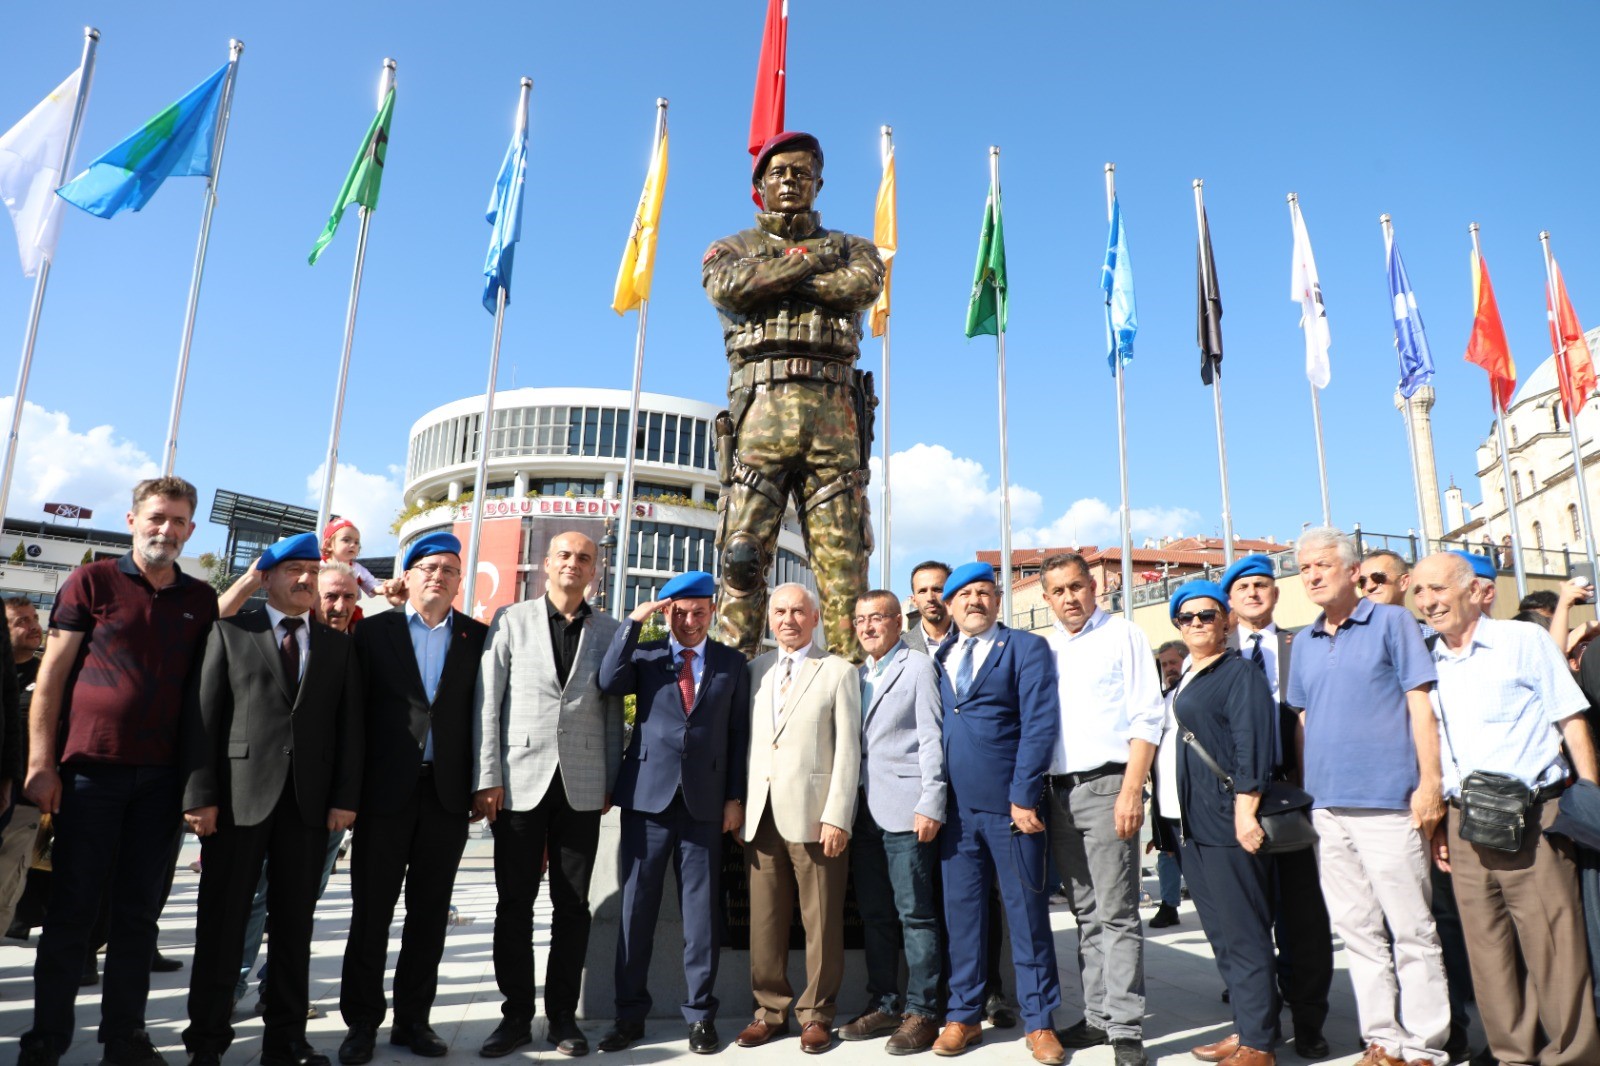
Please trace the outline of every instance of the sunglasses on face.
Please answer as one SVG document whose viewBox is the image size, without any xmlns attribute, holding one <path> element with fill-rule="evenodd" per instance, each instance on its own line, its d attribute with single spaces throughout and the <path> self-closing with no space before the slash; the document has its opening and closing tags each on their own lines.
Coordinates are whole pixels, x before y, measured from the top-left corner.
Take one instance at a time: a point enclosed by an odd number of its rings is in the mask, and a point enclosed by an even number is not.
<svg viewBox="0 0 1600 1066">
<path fill-rule="evenodd" d="M 1203 625 L 1209 625 L 1214 623 L 1221 612 L 1216 609 L 1207 609 L 1196 612 L 1180 612 L 1175 617 L 1175 621 L 1180 628 L 1187 627 L 1197 622 Z"/>
<path fill-rule="evenodd" d="M 1369 585 L 1374 588 L 1382 587 L 1390 581 L 1390 576 L 1381 571 L 1376 571 L 1368 575 L 1361 575 L 1357 577 L 1356 583 L 1359 589 L 1366 589 Z"/>
</svg>

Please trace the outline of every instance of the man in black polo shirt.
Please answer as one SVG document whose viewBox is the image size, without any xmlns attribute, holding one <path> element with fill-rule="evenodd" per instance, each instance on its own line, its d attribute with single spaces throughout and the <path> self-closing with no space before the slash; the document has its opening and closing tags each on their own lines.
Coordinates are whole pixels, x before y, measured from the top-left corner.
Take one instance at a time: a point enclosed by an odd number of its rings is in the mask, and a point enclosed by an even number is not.
<svg viewBox="0 0 1600 1066">
<path fill-rule="evenodd" d="M 160 1063 L 146 1032 L 144 1019 L 166 865 L 171 858 L 180 800 L 177 760 L 178 723 L 188 677 L 217 613 L 216 595 L 207 584 L 183 574 L 174 563 L 193 530 L 196 489 L 182 478 L 164 477 L 138 483 L 127 519 L 134 543 L 129 555 L 79 567 L 64 582 L 52 611 L 49 644 L 38 674 L 30 715 L 30 749 L 26 789 L 29 798 L 54 818 L 52 897 L 36 956 L 33 1027 L 21 1037 L 20 1065 L 54 1066 L 71 1042 L 79 977 L 103 889 L 110 885 L 111 907 L 99 1037 L 107 1064 Z M 56 733 L 63 717 L 69 725 L 58 759 Z"/>
</svg>

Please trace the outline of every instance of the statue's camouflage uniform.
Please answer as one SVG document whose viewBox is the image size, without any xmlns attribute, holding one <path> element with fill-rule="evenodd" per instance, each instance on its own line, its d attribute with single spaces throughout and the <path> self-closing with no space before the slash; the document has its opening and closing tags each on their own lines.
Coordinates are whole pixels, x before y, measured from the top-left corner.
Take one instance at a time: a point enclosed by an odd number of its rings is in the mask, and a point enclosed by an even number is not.
<svg viewBox="0 0 1600 1066">
<path fill-rule="evenodd" d="M 766 627 L 767 579 L 788 499 L 795 499 L 823 609 L 823 630 L 829 650 L 857 661 L 863 657 L 851 623 L 856 599 L 865 590 L 872 542 L 866 494 L 874 406 L 872 374 L 855 370 L 862 334 L 861 313 L 879 297 L 885 270 L 874 244 L 863 238 L 822 228 L 817 212 L 759 212 L 756 227 L 714 242 L 703 259 L 703 284 L 721 319 L 730 370 L 728 411 L 716 421 L 721 485 L 717 542 L 721 557 L 720 639 L 754 657 Z M 797 265 L 790 256 L 808 257 Z"/>
</svg>

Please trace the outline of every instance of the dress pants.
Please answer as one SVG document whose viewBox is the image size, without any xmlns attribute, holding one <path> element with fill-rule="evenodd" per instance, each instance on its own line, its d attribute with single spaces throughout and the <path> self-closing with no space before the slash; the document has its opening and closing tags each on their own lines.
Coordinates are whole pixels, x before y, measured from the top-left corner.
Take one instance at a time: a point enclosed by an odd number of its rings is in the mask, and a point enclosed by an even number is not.
<svg viewBox="0 0 1600 1066">
<path fill-rule="evenodd" d="M 553 910 L 551 938 L 545 978 L 545 1014 L 553 1020 L 575 1018 L 591 923 L 588 895 L 599 836 L 600 810 L 578 811 L 569 806 L 559 768 L 539 803 L 529 811 L 502 810 L 492 824 L 497 901 L 493 940 L 493 962 L 498 986 L 505 999 L 501 1012 L 507 1020 L 531 1021 L 536 1003 L 533 946 L 533 908 L 540 885 L 542 859 L 548 850 L 550 891 Z"/>
<path fill-rule="evenodd" d="M 622 883 L 622 914 L 615 961 L 616 1016 L 621 1021 L 644 1022 L 654 1002 L 648 987 L 649 970 L 668 864 L 675 874 L 684 940 L 683 956 L 686 996 L 680 1007 L 685 1022 L 714 1021 L 719 1003 L 714 991 L 720 953 L 722 917 L 720 912 L 722 841 L 721 822 L 697 820 L 689 813 L 680 790 L 661 813 L 622 810 L 618 873 Z"/>
<path fill-rule="evenodd" d="M 757 1006 L 755 1018 L 773 1025 L 786 1023 L 792 1002 L 795 1018 L 802 1026 L 815 1021 L 831 1027 L 844 970 L 843 909 L 848 878 L 849 848 L 833 858 L 824 856 L 822 843 L 789 843 L 778 834 L 769 805 L 745 850 L 750 899 L 750 950 L 752 987 Z M 797 894 L 805 936 L 806 986 L 796 999 L 787 977 L 790 926 Z"/>
<path fill-rule="evenodd" d="M 107 956 L 101 988 L 101 1023 L 98 1036 L 102 1043 L 145 1028 L 150 968 L 156 948 L 162 886 L 176 828 L 173 817 L 181 802 L 178 775 L 173 767 L 139 767 L 99 764 L 70 764 L 60 767 L 62 792 L 52 848 L 51 896 L 37 950 L 34 971 L 34 1022 L 21 1041 L 66 1051 L 75 1029 L 74 1005 L 104 895 L 108 897 Z"/>
<path fill-rule="evenodd" d="M 1328 1001 L 1334 970 L 1331 924 L 1321 888 L 1315 848 L 1308 848 L 1273 856 L 1274 882 L 1275 937 L 1277 945 L 1277 982 L 1282 1001 L 1289 1007 L 1296 1033 L 1320 1033 L 1329 1013 Z"/>
<path fill-rule="evenodd" d="M 1145 1003 L 1143 927 L 1138 910 L 1141 878 L 1137 836 L 1124 840 L 1116 835 L 1114 807 L 1124 779 L 1120 772 L 1084 781 L 1069 790 L 1049 788 L 1048 830 L 1053 852 L 1078 925 L 1078 964 L 1086 1020 L 1115 1039 L 1141 1040 Z"/>
<path fill-rule="evenodd" d="M 1571 843 L 1543 835 L 1556 818 L 1559 799 L 1529 809 L 1522 847 L 1516 854 L 1480 847 L 1460 838 L 1460 810 L 1452 805 L 1448 813 L 1449 855 L 1453 882 L 1465 932 L 1478 1007 L 1491 1050 L 1500 1062 L 1562 1066 L 1600 1063 L 1600 1037 L 1597 1032 L 1583 911 Z"/>
<path fill-rule="evenodd" d="M 407 905 L 394 979 L 394 1019 L 397 1027 L 429 1023 L 448 926 L 451 894 L 468 834 L 468 814 L 447 812 L 439 800 L 430 768 L 418 779 L 402 809 L 393 813 L 361 815 L 360 840 L 351 860 L 352 914 L 341 974 L 340 1009 L 347 1027 L 381 1025 L 387 1011 L 383 987 L 392 921 L 403 883 Z"/>
<path fill-rule="evenodd" d="M 310 949 L 318 884 L 329 833 L 324 826 L 308 826 L 299 812 L 291 773 L 271 814 L 260 824 L 244 827 L 225 825 L 202 841 L 196 941 L 188 1003 L 190 1024 L 182 1034 L 188 1052 L 225 1052 L 234 1036 L 230 1023 L 236 983 L 252 901 L 264 860 L 272 864 L 267 899 L 273 925 L 268 957 L 273 962 L 263 985 L 264 1024 L 263 1053 L 283 1053 L 291 1043 L 305 1038 L 307 1017 Z"/>
<path fill-rule="evenodd" d="M 1241 1046 L 1269 1052 L 1275 1047 L 1278 1026 L 1272 929 L 1273 858 L 1248 854 L 1241 847 L 1201 845 L 1189 838 L 1182 843 L 1182 868 L 1206 937 L 1212 947 L 1219 972 L 1228 991 Z"/>
<path fill-rule="evenodd" d="M 993 884 L 997 879 L 1010 931 L 1019 1005 L 1028 1031 L 1053 1027 L 1052 1013 L 1060 1004 L 1059 980 L 1048 908 L 1047 833 L 1025 834 L 1011 832 L 1009 815 L 965 809 L 952 796 L 940 838 L 946 928 L 949 932 L 950 981 L 947 1020 L 975 1026 L 983 1016 L 984 992 L 990 952 L 988 923 L 978 919 Z"/>
<path fill-rule="evenodd" d="M 250 974 L 258 960 L 267 925 L 268 867 L 264 862 L 260 879 L 257 884 L 247 925 L 238 979 L 235 986 L 234 999 L 239 1000 L 247 994 Z M 328 841 L 317 896 L 319 902 L 325 892 L 338 856 L 338 852 L 348 834 L 347 829 L 328 833 Z M 268 968 L 264 962 L 257 976 L 264 981 Z"/>
<path fill-rule="evenodd" d="M 940 1018 L 943 1004 L 939 989 L 943 958 L 940 933 L 940 911 L 935 889 L 939 850 L 935 841 L 919 842 L 914 831 L 887 832 L 878 825 L 863 798 L 859 805 L 850 849 L 854 888 L 863 926 L 868 1000 L 866 1009 L 900 1014 L 899 961 L 903 948 L 908 972 L 904 1012 L 931 1018 Z"/>
</svg>

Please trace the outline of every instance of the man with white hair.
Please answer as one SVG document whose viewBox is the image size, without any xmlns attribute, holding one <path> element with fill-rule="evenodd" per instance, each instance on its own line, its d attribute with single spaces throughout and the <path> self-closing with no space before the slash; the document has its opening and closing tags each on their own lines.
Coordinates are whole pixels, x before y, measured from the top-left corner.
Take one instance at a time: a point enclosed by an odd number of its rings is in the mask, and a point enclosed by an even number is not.
<svg viewBox="0 0 1600 1066">
<path fill-rule="evenodd" d="M 1479 1010 L 1492 1053 L 1499 1062 L 1555 1064 L 1600 1062 L 1582 899 L 1571 841 L 1548 835 L 1574 768 L 1583 781 L 1597 782 L 1596 754 L 1585 716 L 1588 704 L 1553 642 L 1533 627 L 1484 617 L 1469 563 L 1452 553 L 1440 553 L 1419 562 L 1413 579 L 1417 604 L 1441 638 L 1431 648 L 1439 679 L 1431 697 L 1443 749 L 1443 792 L 1451 801 L 1447 822 L 1432 835 L 1436 862 L 1450 872 L 1462 916 Z M 1527 790 L 1523 829 L 1513 851 L 1473 842 L 1463 835 L 1461 798 L 1464 778 L 1476 772 L 1506 775 Z"/>
<path fill-rule="evenodd" d="M 1323 611 L 1292 645 L 1287 704 L 1300 709 L 1304 733 L 1304 788 L 1313 795 L 1321 884 L 1333 927 L 1346 944 L 1362 1039 L 1367 1048 L 1359 1066 L 1445 1065 L 1450 1016 L 1440 944 L 1431 910 L 1426 842 L 1443 817 L 1438 734 L 1428 697 L 1436 671 L 1414 618 L 1403 608 L 1362 597 L 1356 581 L 1361 566 L 1352 541 L 1335 528 L 1319 527 L 1302 534 L 1295 551 L 1306 595 Z"/>
</svg>

